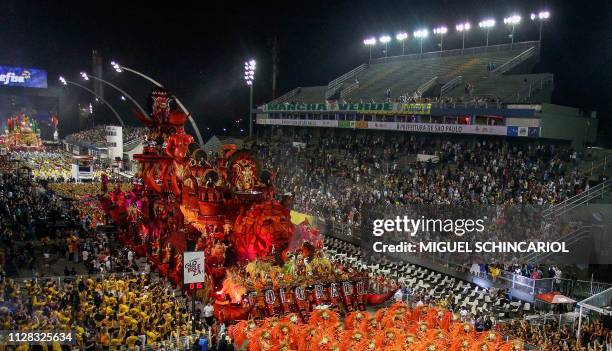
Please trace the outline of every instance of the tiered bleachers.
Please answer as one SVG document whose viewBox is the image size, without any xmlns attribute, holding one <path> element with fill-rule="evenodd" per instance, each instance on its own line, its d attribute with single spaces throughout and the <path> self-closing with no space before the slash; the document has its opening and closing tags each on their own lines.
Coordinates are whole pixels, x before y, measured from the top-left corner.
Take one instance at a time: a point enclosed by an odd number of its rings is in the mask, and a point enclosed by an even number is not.
<svg viewBox="0 0 612 351">
<path fill-rule="evenodd" d="M 357 70 L 348 77 L 341 76 L 343 82 L 333 85 L 333 93 L 329 87 L 321 86 L 295 88 L 284 98 L 275 100 L 274 102 L 296 102 L 311 103 L 326 101 L 326 92 L 343 101 L 358 102 L 383 101 L 388 88 L 391 92 L 391 100 L 395 101 L 400 96 L 412 97 L 420 86 L 434 78 L 438 87 L 457 77 L 461 77 L 461 83 L 444 95 L 462 99 L 478 95 L 490 95 L 513 100 L 517 92 L 524 87 L 523 81 L 533 82 L 542 76 L 529 74 L 513 75 L 501 74 L 490 69 L 500 67 L 509 62 L 514 63 L 511 67 L 539 53 L 539 42 L 518 43 L 513 47 L 506 45 L 493 46 L 486 48 L 475 48 L 462 54 L 456 50 L 446 51 L 439 53 L 433 52 L 420 55 L 409 55 L 375 59 L 363 69 Z M 469 95 L 464 89 L 467 82 L 474 88 Z"/>
<path fill-rule="evenodd" d="M 552 74 L 546 73 L 540 74 L 526 74 L 506 75 L 492 76 L 486 79 L 480 80 L 476 80 L 474 85 L 473 96 L 489 96 L 498 98 L 502 101 L 515 102 L 521 102 L 529 90 L 531 85 L 532 89 L 532 93 L 536 93 L 540 89 L 545 88 L 552 80 Z M 459 85 L 445 95 L 446 97 L 462 98 L 466 97 L 463 85 Z"/>
<path fill-rule="evenodd" d="M 420 59 L 409 59 L 405 61 L 384 63 L 374 63 L 357 77 L 361 86 L 346 97 L 355 101 L 362 99 L 373 99 L 377 101 L 384 100 L 385 91 L 390 88 L 392 99 L 400 95 L 412 95 L 419 86 L 437 76 L 440 83 L 445 82 L 457 76 L 463 76 L 463 80 L 469 82 L 481 80 L 489 75 L 487 64 L 498 66 L 520 54 L 523 49 L 498 52 L 459 56 L 439 57 Z M 378 72 L 388 72 L 388 74 L 378 74 Z"/>
<path fill-rule="evenodd" d="M 307 103 L 321 102 L 324 101 L 324 97 L 327 86 L 315 86 L 311 87 L 302 87 L 297 95 L 289 99 L 290 102 Z"/>
</svg>

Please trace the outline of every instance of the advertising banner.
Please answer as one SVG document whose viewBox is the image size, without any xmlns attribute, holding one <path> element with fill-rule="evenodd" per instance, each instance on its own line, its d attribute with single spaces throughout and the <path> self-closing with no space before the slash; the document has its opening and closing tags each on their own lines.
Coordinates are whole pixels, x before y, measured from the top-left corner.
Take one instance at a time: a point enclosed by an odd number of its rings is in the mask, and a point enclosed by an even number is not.
<svg viewBox="0 0 612 351">
<path fill-rule="evenodd" d="M 427 115 L 431 114 L 431 103 L 298 103 L 296 104 L 282 103 L 280 104 L 267 104 L 263 106 L 263 112 L 270 112 L 299 111 L 312 111 L 323 112 L 327 111 L 334 112 L 354 112 L 362 114 L 384 115 L 391 114 L 422 115 Z"/>
<path fill-rule="evenodd" d="M 35 88 L 47 88 L 47 74 L 44 70 L 32 68 L 24 68 L 4 66 L 0 66 L 0 86 Z"/>
<path fill-rule="evenodd" d="M 472 125 L 450 124 L 423 123 L 401 122 L 356 121 L 336 120 L 313 120 L 291 119 L 265 118 L 257 118 L 257 124 L 264 125 L 298 126 L 313 127 L 325 127 L 355 129 L 388 130 L 392 130 L 410 132 L 433 133 L 462 134 L 492 135 L 522 137 L 540 137 L 540 127 L 526 127 L 491 125 Z"/>
<path fill-rule="evenodd" d="M 201 283 L 205 282 L 205 268 L 204 262 L 205 258 L 204 251 L 199 251 L 189 252 L 185 251 L 187 252 L 183 252 L 183 284 Z"/>
</svg>

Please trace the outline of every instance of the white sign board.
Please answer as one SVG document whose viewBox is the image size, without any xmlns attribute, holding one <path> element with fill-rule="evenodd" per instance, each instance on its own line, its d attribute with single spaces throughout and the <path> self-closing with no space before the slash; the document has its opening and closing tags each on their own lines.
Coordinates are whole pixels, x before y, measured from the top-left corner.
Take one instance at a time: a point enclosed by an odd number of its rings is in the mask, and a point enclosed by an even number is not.
<svg viewBox="0 0 612 351">
<path fill-rule="evenodd" d="M 205 267 L 204 262 L 205 256 L 203 251 L 198 251 L 194 252 L 183 252 L 183 284 L 201 283 L 205 283 Z"/>
</svg>

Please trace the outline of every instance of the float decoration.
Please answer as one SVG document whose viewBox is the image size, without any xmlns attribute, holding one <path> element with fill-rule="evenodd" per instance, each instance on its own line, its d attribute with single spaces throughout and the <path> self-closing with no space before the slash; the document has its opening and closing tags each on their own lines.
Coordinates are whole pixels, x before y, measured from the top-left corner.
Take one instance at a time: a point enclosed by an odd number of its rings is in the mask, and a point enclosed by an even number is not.
<svg viewBox="0 0 612 351">
<path fill-rule="evenodd" d="M 163 89 L 156 89 L 149 95 L 149 116 L 136 112 L 137 118 L 150 128 L 142 154 L 133 155 L 139 168 L 129 194 L 117 189 L 99 197 L 103 207 L 119 228 L 118 238 L 138 254 L 146 257 L 154 269 L 178 286 L 182 281 L 182 251 L 205 251 L 205 269 L 211 294 L 205 297 L 215 299 L 215 315 L 222 321 L 268 316 L 280 313 L 296 312 L 302 314 L 312 311 L 315 306 L 325 303 L 332 305 L 344 304 L 347 309 L 365 308 L 368 301 L 378 304 L 390 297 L 395 288 L 370 298 L 366 295 L 367 276 L 343 268 L 330 261 L 322 252 L 322 235 L 307 222 L 296 225 L 290 222 L 290 209 L 275 199 L 274 172 L 262 169 L 248 150 L 239 150 L 233 145 L 225 145 L 219 150 L 203 150 L 193 143 L 193 137 L 185 132 L 184 125 L 188 117 L 175 106 L 174 98 Z M 220 156 L 213 157 L 214 151 Z"/>
</svg>

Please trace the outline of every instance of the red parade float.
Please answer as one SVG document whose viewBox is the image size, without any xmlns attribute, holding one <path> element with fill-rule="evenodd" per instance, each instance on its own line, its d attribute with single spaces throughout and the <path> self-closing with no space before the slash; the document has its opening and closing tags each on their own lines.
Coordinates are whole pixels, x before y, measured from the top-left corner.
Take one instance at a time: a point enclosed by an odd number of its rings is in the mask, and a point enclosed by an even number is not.
<svg viewBox="0 0 612 351">
<path fill-rule="evenodd" d="M 367 291 L 367 277 L 333 263 L 322 253 L 322 239 L 320 233 L 306 222 L 296 225 L 290 222 L 290 198 L 284 198 L 282 203 L 275 199 L 274 172 L 262 168 L 248 150 L 239 150 L 233 145 L 224 145 L 215 158 L 203 150 L 193 143 L 193 137 L 185 132 L 186 115 L 175 109 L 172 96 L 162 89 L 153 91 L 149 98 L 150 116 L 135 112 L 137 118 L 150 128 L 142 153 L 133 157 L 139 165 L 131 193 L 123 193 L 118 186 L 99 198 L 103 208 L 119 228 L 118 238 L 138 254 L 146 257 L 154 269 L 177 285 L 181 284 L 183 268 L 182 255 L 184 251 L 205 251 L 206 293 L 216 301 L 215 315 L 221 320 L 227 321 L 292 312 L 307 313 L 320 304 L 335 305 L 342 304 L 346 310 L 363 309 L 369 304 L 379 304 L 390 298 L 395 289 L 391 288 L 383 294 L 372 294 Z M 109 179 L 103 177 L 103 189 L 109 191 Z"/>
</svg>

